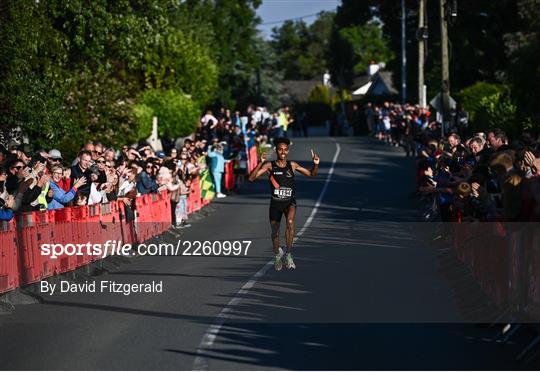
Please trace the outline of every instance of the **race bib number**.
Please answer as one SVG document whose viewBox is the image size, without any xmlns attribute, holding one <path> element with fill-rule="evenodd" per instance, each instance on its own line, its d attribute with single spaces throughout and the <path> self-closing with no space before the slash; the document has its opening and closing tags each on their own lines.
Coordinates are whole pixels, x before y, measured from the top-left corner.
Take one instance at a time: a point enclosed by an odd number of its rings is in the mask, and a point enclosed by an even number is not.
<svg viewBox="0 0 540 372">
<path fill-rule="evenodd" d="M 288 198 L 292 197 L 292 189 L 290 188 L 285 188 L 281 187 L 274 190 L 274 196 L 281 199 L 282 198 Z"/>
</svg>

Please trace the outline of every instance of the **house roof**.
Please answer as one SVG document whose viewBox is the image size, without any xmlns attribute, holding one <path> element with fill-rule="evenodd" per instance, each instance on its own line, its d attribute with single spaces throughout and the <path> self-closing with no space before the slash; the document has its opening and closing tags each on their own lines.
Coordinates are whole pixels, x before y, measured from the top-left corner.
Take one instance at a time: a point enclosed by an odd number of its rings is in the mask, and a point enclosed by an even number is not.
<svg viewBox="0 0 540 372">
<path fill-rule="evenodd" d="M 354 78 L 352 88 L 351 86 L 353 92 L 357 92 L 362 95 L 372 95 L 376 96 L 393 95 L 400 94 L 395 88 L 393 84 L 393 76 L 392 72 L 388 71 L 380 71 L 371 76 L 366 74 L 358 76 Z M 368 85 L 371 81 L 371 85 Z"/>
<path fill-rule="evenodd" d="M 388 71 L 380 71 L 371 76 L 366 74 L 357 76 L 354 79 L 351 88 L 351 92 L 358 91 L 360 87 L 365 87 L 361 92 L 361 96 L 368 95 L 380 96 L 391 95 L 395 95 L 400 93 L 394 88 L 392 77 L 392 72 Z M 285 80 L 283 83 L 282 93 L 287 97 L 288 97 L 289 103 L 298 102 L 307 102 L 308 100 L 309 94 L 315 86 L 323 82 L 319 79 L 315 79 L 311 80 Z M 332 96 L 336 90 L 334 87 L 329 87 L 330 93 Z M 366 85 L 371 82 L 371 85 L 367 86 Z"/>
<path fill-rule="evenodd" d="M 309 94 L 314 87 L 319 84 L 322 84 L 322 81 L 318 79 L 312 80 L 285 80 L 283 83 L 283 93 L 287 95 L 292 101 L 301 102 L 305 102 L 308 100 Z M 331 96 L 336 90 L 332 87 L 329 88 Z"/>
</svg>

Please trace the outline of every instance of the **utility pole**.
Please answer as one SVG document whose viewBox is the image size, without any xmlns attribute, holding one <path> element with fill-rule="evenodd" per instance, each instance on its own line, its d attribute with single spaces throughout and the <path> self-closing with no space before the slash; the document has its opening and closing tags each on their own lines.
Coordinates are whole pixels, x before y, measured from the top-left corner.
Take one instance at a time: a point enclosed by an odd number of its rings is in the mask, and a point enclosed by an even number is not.
<svg viewBox="0 0 540 372">
<path fill-rule="evenodd" d="M 401 0 L 401 11 L 402 15 L 401 20 L 401 43 L 402 65 L 402 103 L 406 103 L 407 95 L 406 88 L 407 90 L 406 75 L 406 66 L 407 62 L 406 57 L 406 17 L 405 0 Z"/>
<path fill-rule="evenodd" d="M 440 12 L 441 34 L 441 55 L 442 69 L 441 92 L 442 120 L 442 124 L 441 133 L 444 138 L 444 130 L 446 124 L 447 126 L 450 119 L 449 94 L 450 90 L 449 71 L 449 63 L 448 40 L 448 27 L 446 13 L 446 0 L 440 0 Z"/>
<path fill-rule="evenodd" d="M 420 106 L 425 107 L 426 105 L 426 98 L 424 95 L 424 78 L 425 52 L 427 33 L 427 28 L 425 22 L 426 4 L 426 0 L 419 0 L 418 25 L 418 31 L 417 35 L 418 43 L 418 102 Z"/>
</svg>

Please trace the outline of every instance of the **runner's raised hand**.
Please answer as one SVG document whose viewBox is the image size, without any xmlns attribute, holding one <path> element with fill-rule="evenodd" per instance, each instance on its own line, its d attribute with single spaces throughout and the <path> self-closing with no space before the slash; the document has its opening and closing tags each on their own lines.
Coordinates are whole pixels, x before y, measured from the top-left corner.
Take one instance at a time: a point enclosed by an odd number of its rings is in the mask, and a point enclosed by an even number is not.
<svg viewBox="0 0 540 372">
<path fill-rule="evenodd" d="M 313 149 L 311 149 L 311 153 L 312 159 L 314 164 L 318 165 L 320 161 L 320 159 L 316 153 L 314 153 Z"/>
</svg>

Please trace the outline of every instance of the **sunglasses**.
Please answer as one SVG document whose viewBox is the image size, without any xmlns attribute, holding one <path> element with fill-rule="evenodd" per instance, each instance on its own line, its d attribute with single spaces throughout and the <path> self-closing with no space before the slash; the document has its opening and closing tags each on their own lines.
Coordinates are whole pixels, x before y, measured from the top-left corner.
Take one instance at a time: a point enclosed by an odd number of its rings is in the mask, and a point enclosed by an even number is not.
<svg viewBox="0 0 540 372">
<path fill-rule="evenodd" d="M 59 162 L 62 160 L 58 158 L 50 158 L 50 161 L 53 162 Z"/>
<path fill-rule="evenodd" d="M 15 169 L 19 170 L 23 168 L 23 166 L 13 166 L 15 167 L 11 167 L 11 169 Z"/>
<path fill-rule="evenodd" d="M 106 162 L 103 160 L 98 160 L 97 163 L 101 164 L 105 164 Z"/>
</svg>

